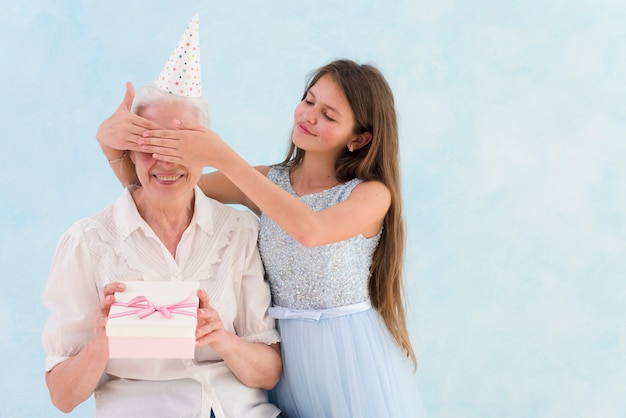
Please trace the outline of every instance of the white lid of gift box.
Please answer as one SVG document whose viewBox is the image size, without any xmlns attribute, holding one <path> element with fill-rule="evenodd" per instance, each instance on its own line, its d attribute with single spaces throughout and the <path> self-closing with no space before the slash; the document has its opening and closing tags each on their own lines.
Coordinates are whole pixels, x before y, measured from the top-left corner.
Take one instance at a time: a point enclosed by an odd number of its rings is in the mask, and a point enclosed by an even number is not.
<svg viewBox="0 0 626 418">
<path fill-rule="evenodd" d="M 130 307 L 114 304 L 111 308 L 106 326 L 106 335 L 112 337 L 132 336 L 139 337 L 150 336 L 183 337 L 194 336 L 197 322 L 197 310 L 199 302 L 197 295 L 199 281 L 125 281 L 126 290 L 115 294 L 116 303 L 127 303 L 136 297 L 143 296 L 148 300 L 138 307 Z M 138 317 L 137 312 L 150 304 L 160 307 L 176 304 L 183 301 L 194 305 L 190 307 L 175 307 L 176 311 L 189 313 L 187 314 L 173 313 L 169 319 L 158 310 L 142 318 Z M 121 314 L 126 314 L 122 316 L 112 317 Z"/>
</svg>

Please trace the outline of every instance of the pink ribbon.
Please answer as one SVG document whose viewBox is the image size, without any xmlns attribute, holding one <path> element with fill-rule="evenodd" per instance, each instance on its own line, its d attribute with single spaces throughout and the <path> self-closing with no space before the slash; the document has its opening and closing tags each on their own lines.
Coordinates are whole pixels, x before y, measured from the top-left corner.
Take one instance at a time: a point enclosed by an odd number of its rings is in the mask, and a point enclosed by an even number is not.
<svg viewBox="0 0 626 418">
<path fill-rule="evenodd" d="M 127 302 L 114 302 L 112 305 L 130 308 L 135 308 L 136 309 L 109 315 L 109 319 L 136 314 L 141 319 L 142 319 L 158 311 L 166 318 L 171 318 L 173 314 L 178 314 L 196 317 L 197 314 L 180 309 L 182 308 L 197 307 L 197 303 L 191 301 L 193 294 L 181 301 L 173 304 L 160 306 L 156 305 L 151 302 L 144 296 L 137 296 Z"/>
</svg>

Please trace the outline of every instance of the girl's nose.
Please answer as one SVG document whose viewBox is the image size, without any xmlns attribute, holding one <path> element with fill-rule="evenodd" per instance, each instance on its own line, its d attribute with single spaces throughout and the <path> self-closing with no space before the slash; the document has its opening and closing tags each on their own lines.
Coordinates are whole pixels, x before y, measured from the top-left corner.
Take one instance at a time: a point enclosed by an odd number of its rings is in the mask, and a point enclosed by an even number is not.
<svg viewBox="0 0 626 418">
<path fill-rule="evenodd" d="M 301 120 L 305 120 L 304 121 L 309 123 L 313 123 L 315 120 L 314 110 L 312 109 L 307 109 L 302 113 Z"/>
</svg>

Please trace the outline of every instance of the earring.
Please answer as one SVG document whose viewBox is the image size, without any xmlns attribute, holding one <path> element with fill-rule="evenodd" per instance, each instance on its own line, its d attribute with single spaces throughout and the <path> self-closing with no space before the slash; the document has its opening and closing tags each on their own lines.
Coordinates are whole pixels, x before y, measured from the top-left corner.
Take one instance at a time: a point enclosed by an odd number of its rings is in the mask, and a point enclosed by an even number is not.
<svg viewBox="0 0 626 418">
<path fill-rule="evenodd" d="M 350 143 L 348 146 L 349 153 L 350 152 L 352 153 L 354 150 L 354 144 Z"/>
</svg>

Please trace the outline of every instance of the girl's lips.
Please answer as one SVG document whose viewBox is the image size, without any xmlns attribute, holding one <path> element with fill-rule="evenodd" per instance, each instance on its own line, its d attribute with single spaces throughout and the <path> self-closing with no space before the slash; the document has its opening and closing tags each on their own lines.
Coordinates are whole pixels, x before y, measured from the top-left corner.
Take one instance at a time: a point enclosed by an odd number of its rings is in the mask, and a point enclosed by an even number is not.
<svg viewBox="0 0 626 418">
<path fill-rule="evenodd" d="M 311 135 L 313 134 L 300 122 L 297 123 L 298 130 L 306 134 Z"/>
</svg>

